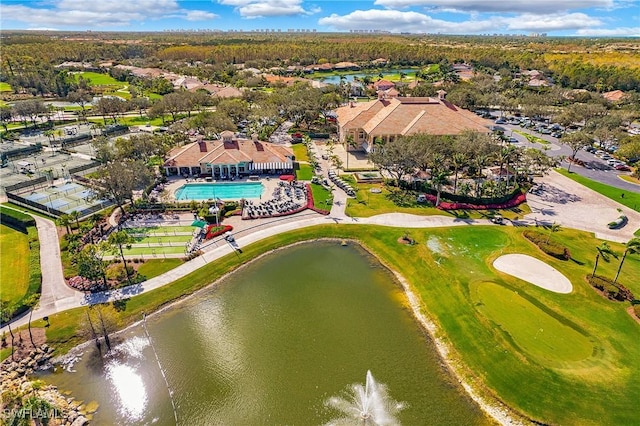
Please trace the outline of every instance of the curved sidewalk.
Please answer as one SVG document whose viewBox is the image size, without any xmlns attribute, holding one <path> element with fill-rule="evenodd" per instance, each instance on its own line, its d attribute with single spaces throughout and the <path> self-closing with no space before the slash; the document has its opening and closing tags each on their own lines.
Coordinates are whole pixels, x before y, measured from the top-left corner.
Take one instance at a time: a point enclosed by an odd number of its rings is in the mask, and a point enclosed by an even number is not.
<svg viewBox="0 0 640 426">
<path fill-rule="evenodd" d="M 186 275 L 226 255 L 235 251 L 224 239 L 215 240 L 211 243 L 214 247 L 208 250 L 204 254 L 185 263 L 170 271 L 141 283 L 121 288 L 88 295 L 70 288 L 66 284 L 63 276 L 58 241 L 54 223 L 47 219 L 39 218 L 43 230 L 47 236 L 44 243 L 41 236 L 43 276 L 42 298 L 40 304 L 33 312 L 32 321 L 66 310 L 78 307 L 124 299 L 156 289 L 169 284 Z M 488 220 L 466 221 L 444 216 L 417 216 L 395 213 L 360 219 L 347 217 L 344 213 L 345 205 L 341 203 L 332 209 L 332 216 L 317 216 L 283 223 L 254 230 L 247 235 L 237 239 L 238 246 L 243 247 L 281 233 L 311 226 L 336 223 L 347 224 L 372 224 L 397 227 L 402 226 L 414 228 L 439 227 L 461 225 L 489 224 Z M 28 314 L 12 322 L 13 328 L 28 324 Z"/>
</svg>

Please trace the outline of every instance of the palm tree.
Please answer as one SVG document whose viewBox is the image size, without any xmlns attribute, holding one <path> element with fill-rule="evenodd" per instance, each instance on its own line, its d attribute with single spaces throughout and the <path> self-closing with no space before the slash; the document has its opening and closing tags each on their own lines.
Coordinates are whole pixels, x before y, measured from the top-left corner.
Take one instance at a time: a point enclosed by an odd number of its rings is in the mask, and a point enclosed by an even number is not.
<svg viewBox="0 0 640 426">
<path fill-rule="evenodd" d="M 508 179 L 509 171 L 508 169 L 509 161 L 515 149 L 511 146 L 500 149 L 500 150 L 495 153 L 495 158 L 498 162 L 500 166 L 500 174 L 499 172 L 500 179 L 502 179 L 502 175 L 504 168 L 505 162 L 507 165 L 507 181 Z"/>
<path fill-rule="evenodd" d="M 349 134 L 346 138 L 345 150 L 346 152 L 346 168 L 348 171 L 349 167 L 349 148 L 352 147 L 350 148 L 356 147 L 356 144 L 354 140 L 353 135 Z"/>
<path fill-rule="evenodd" d="M 635 254 L 640 253 L 640 237 L 633 237 L 627 244 L 623 255 L 617 270 L 616 275 L 613 282 L 616 283 L 620 273 L 626 257 L 628 253 Z"/>
<path fill-rule="evenodd" d="M 561 226 L 555 222 L 553 222 L 549 227 L 549 232 L 548 237 L 546 243 L 548 244 L 550 240 L 550 238 L 553 232 L 554 233 L 560 231 Z"/>
<path fill-rule="evenodd" d="M 125 248 L 130 249 L 132 241 L 133 243 L 133 238 L 125 231 L 118 231 L 110 234 L 108 238 L 108 242 L 111 247 L 111 251 L 115 253 L 119 253 L 126 273 L 128 283 L 131 284 L 131 279 L 130 275 L 129 270 L 126 264 L 126 261 L 123 250 Z"/>
<path fill-rule="evenodd" d="M 70 220 L 71 220 L 75 221 L 76 225 L 76 229 L 80 230 L 79 219 L 79 212 L 75 210 L 74 210 L 69 213 Z"/>
<path fill-rule="evenodd" d="M 448 171 L 442 170 L 434 174 L 431 178 L 431 182 L 433 186 L 435 186 L 437 193 L 437 197 L 435 206 L 439 206 L 442 187 L 443 184 L 447 183 L 447 179 L 449 175 Z"/>
<path fill-rule="evenodd" d="M 484 154 L 479 154 L 474 158 L 473 163 L 476 170 L 476 185 L 475 192 L 476 196 L 479 196 L 480 186 L 480 181 L 483 177 L 482 171 L 486 164 L 488 160 L 488 156 Z"/>
<path fill-rule="evenodd" d="M 617 259 L 618 257 L 616 253 L 611 249 L 607 242 L 603 242 L 601 245 L 596 247 L 597 252 L 596 255 L 593 272 L 591 277 L 594 277 L 598 266 L 598 262 L 600 257 L 606 262 L 610 262 L 610 256 L 611 256 Z"/>
<path fill-rule="evenodd" d="M 67 234 L 71 234 L 70 223 L 71 223 L 71 219 L 69 215 L 67 214 L 63 214 L 55 221 L 58 226 L 64 226 L 66 229 Z"/>
<path fill-rule="evenodd" d="M 453 193 L 455 194 L 457 191 L 458 173 L 459 169 L 464 167 L 467 163 L 467 156 L 463 153 L 455 153 L 452 158 L 452 162 L 451 163 L 454 168 L 454 184 Z"/>
</svg>

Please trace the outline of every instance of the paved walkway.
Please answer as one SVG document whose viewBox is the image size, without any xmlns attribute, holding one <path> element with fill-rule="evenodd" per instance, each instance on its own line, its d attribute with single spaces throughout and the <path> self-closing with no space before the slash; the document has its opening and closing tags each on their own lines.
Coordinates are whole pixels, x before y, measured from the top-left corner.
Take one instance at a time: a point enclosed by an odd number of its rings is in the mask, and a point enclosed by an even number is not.
<svg viewBox="0 0 640 426">
<path fill-rule="evenodd" d="M 210 241 L 204 247 L 204 254 L 170 271 L 141 283 L 120 289 L 87 295 L 69 288 L 65 283 L 62 271 L 58 239 L 54 223 L 47 219 L 35 217 L 41 241 L 41 263 L 43 274 L 43 286 L 40 304 L 33 313 L 33 321 L 72 308 L 127 298 L 162 287 L 234 251 L 232 247 L 222 238 Z M 551 197 L 544 198 L 544 193 L 539 197 L 532 196 L 530 203 L 535 211 L 517 224 L 533 225 L 536 220 L 555 221 L 564 226 L 595 232 L 597 237 L 626 243 L 640 226 L 640 214 L 622 206 L 629 219 L 627 226 L 619 230 L 611 231 L 605 225 L 619 215 L 616 209 L 620 205 L 559 174 L 553 172 L 541 180 L 549 186 Z M 391 227 L 418 228 L 481 225 L 491 224 L 487 219 L 460 219 L 448 216 L 419 216 L 401 213 L 389 213 L 366 218 L 352 218 L 345 214 L 347 195 L 337 188 L 334 192 L 334 203 L 329 216 L 323 216 L 316 213 L 302 212 L 295 215 L 281 218 L 240 221 L 239 217 L 234 232 L 238 246 L 242 247 L 284 232 L 324 224 L 372 224 Z M 11 323 L 15 327 L 28 323 L 28 314 Z M 328 169 L 326 162 L 321 164 L 325 176 Z M 598 209 L 595 217 L 602 218 L 594 221 L 594 209 Z"/>
</svg>

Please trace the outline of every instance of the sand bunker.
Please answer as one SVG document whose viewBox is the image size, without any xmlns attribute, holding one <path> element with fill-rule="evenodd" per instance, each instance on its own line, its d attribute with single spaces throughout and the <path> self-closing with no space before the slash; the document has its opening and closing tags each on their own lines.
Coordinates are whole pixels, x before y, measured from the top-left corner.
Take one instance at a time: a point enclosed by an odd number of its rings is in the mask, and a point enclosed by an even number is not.
<svg viewBox="0 0 640 426">
<path fill-rule="evenodd" d="M 537 259 L 527 255 L 521 254 L 509 254 L 498 257 L 492 265 L 498 270 L 521 279 L 544 289 L 558 293 L 570 293 L 572 290 L 572 285 L 570 281 L 556 269 L 545 263 Z"/>
</svg>

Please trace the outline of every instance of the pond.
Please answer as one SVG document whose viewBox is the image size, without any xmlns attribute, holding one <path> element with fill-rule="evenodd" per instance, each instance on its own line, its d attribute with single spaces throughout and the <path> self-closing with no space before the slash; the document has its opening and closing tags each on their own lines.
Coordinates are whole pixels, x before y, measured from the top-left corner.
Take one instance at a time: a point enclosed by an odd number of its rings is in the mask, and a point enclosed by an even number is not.
<svg viewBox="0 0 640 426">
<path fill-rule="evenodd" d="M 383 78 L 391 76 L 396 76 L 396 79 L 399 78 L 399 73 L 403 71 L 406 75 L 403 81 L 408 82 L 412 81 L 415 77 L 415 73 L 419 68 L 406 68 L 404 69 L 393 69 L 381 71 L 377 70 L 373 70 L 369 72 L 342 73 L 339 75 L 332 74 L 324 77 L 319 73 L 314 74 L 315 79 L 317 79 L 325 83 L 339 85 L 341 80 L 340 77 L 344 77 L 345 82 L 353 82 L 355 78 L 361 79 L 368 75 L 374 82 L 379 79 L 380 74 L 382 74 Z"/>
<path fill-rule="evenodd" d="M 442 365 L 430 340 L 410 312 L 403 291 L 390 274 L 378 261 L 357 245 L 341 246 L 338 242 L 322 241 L 296 245 L 262 257 L 197 295 L 146 319 L 152 347 L 141 326 L 132 327 L 120 336 L 114 355 L 104 358 L 97 356 L 92 346 L 73 368 L 78 371 L 49 374 L 46 379 L 86 403 L 94 400 L 101 404 L 93 419 L 95 424 L 175 424 L 168 391 L 154 354 L 153 347 L 173 393 L 179 425 L 227 424 L 232 425 L 300 425 L 323 424 L 342 416 L 327 405 L 328 398 L 345 395 L 351 384 L 364 382 L 369 369 L 378 382 L 385 384 L 390 398 L 404 404 L 396 418 L 403 424 L 457 425 L 490 424 L 486 418 Z"/>
</svg>

